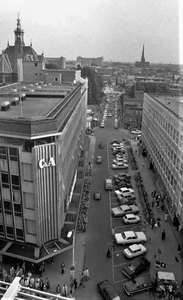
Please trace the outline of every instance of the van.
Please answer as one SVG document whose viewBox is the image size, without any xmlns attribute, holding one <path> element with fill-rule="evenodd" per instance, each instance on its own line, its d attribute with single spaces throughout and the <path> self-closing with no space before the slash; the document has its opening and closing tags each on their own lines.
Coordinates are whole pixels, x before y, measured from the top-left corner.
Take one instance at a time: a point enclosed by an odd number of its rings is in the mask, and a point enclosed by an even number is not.
<svg viewBox="0 0 183 300">
<path fill-rule="evenodd" d="M 105 179 L 105 190 L 113 190 L 113 186 L 112 179 Z"/>
</svg>

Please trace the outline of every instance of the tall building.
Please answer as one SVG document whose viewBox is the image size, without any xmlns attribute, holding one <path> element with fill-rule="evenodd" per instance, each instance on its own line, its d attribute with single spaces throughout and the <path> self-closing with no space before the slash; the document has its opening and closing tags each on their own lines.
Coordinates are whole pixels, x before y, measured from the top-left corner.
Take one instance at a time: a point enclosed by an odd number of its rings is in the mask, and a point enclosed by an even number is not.
<svg viewBox="0 0 183 300">
<path fill-rule="evenodd" d="M 143 44 L 142 56 L 141 57 L 141 61 L 136 61 L 135 66 L 137 68 L 142 68 L 140 69 L 149 68 L 149 62 L 147 62 L 145 61 L 144 50 L 144 46 Z"/>
<path fill-rule="evenodd" d="M 19 92 L 12 94 L 12 88 L 7 86 L 1 88 L 0 99 L 0 178 L 0 256 L 11 256 L 36 263 L 62 252 L 72 246 L 64 239 L 63 230 L 66 223 L 74 224 L 73 219 L 77 217 L 76 211 L 72 214 L 71 201 L 73 190 L 77 175 L 78 161 L 84 144 L 86 121 L 88 81 L 78 77 L 76 82 L 57 86 L 50 85 L 34 85 L 35 92 L 32 93 L 33 85 L 24 85 L 26 96 L 22 97 L 23 102 L 18 100 Z M 70 210 L 72 216 L 69 223 L 66 219 Z"/>
<path fill-rule="evenodd" d="M 157 182 L 164 196 L 165 203 L 172 218 L 178 219 L 178 223 L 183 225 L 183 98 L 176 96 L 173 97 L 169 96 L 154 96 L 145 94 L 144 97 L 143 111 L 142 128 L 142 135 L 143 147 L 146 149 L 150 164 L 150 168 L 155 172 Z"/>
</svg>

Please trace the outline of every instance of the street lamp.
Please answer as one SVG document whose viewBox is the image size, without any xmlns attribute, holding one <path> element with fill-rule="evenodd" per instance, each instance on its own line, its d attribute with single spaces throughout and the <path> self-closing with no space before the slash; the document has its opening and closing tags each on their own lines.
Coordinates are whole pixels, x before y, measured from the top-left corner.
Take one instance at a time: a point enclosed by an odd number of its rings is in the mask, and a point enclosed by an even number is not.
<svg viewBox="0 0 183 300">
<path fill-rule="evenodd" d="M 76 231 L 72 230 L 68 232 L 67 235 L 68 239 L 69 237 L 70 239 L 73 234 L 73 241 L 72 256 L 72 265 L 70 269 L 71 277 L 74 278 L 75 266 L 75 232 Z"/>
</svg>

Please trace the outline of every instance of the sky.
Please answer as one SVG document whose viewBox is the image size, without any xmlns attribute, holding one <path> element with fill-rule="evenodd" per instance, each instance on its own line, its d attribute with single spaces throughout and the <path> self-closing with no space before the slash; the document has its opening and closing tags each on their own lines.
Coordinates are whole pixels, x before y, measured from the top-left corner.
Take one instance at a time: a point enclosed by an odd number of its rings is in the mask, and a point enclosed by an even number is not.
<svg viewBox="0 0 183 300">
<path fill-rule="evenodd" d="M 66 60 L 76 60 L 77 56 L 88 57 L 96 57 L 103 56 L 105 61 L 135 62 L 141 59 L 143 44 L 145 48 L 145 59 L 151 63 L 173 63 L 171 64 L 183 63 L 183 48 L 181 40 L 183 33 L 180 15 L 183 10 L 182 0 L 48 0 L 0 0 L 0 51 L 4 50 L 7 46 L 7 40 L 10 45 L 14 45 L 14 29 L 16 28 L 18 12 L 20 14 L 21 26 L 24 31 L 24 39 L 25 45 L 29 45 L 32 40 L 32 45 L 37 54 L 44 53 L 45 57 L 66 57 Z"/>
</svg>

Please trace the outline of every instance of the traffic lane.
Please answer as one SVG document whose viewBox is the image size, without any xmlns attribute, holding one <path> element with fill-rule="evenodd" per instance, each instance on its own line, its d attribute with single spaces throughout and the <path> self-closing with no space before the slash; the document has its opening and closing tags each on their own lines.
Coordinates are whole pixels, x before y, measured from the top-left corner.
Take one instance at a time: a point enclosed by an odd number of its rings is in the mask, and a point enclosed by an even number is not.
<svg viewBox="0 0 183 300">
<path fill-rule="evenodd" d="M 86 241 L 86 256 L 85 261 L 90 271 L 90 275 L 92 279 L 96 283 L 107 278 L 112 283 L 112 261 L 107 259 L 107 249 L 111 243 L 111 226 L 110 222 L 109 205 L 109 192 L 105 191 L 104 186 L 104 182 L 107 177 L 108 179 L 108 169 L 107 152 L 106 141 L 107 131 L 104 127 L 103 131 L 99 129 L 96 133 L 96 140 L 95 157 L 101 154 L 103 159 L 102 164 L 98 165 L 96 163 L 93 165 L 93 169 L 91 191 L 92 196 L 96 190 L 100 189 L 102 199 L 99 201 L 93 200 L 91 196 L 89 213 L 88 220 L 87 234 Z M 98 149 L 98 142 L 104 142 L 104 149 Z"/>
</svg>

